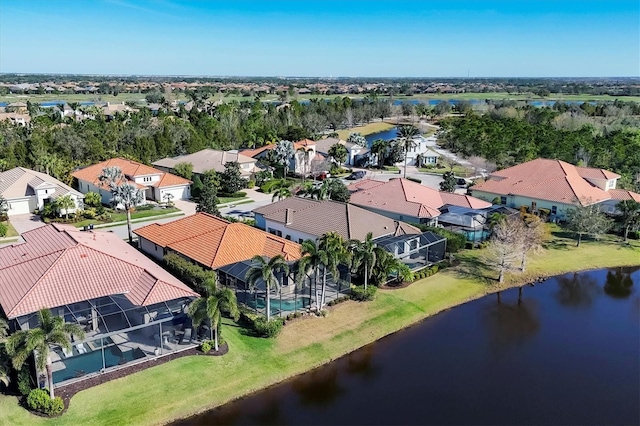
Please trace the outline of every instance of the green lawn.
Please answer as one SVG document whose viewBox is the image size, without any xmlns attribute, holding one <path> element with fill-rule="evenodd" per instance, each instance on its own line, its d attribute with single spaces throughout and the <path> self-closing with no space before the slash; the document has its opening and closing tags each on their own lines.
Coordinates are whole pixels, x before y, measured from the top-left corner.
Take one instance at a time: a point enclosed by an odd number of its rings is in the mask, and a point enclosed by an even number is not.
<svg viewBox="0 0 640 426">
<path fill-rule="evenodd" d="M 368 124 L 338 131 L 338 137 L 343 140 L 347 139 L 350 133 L 360 133 L 364 136 L 372 134 L 381 132 L 395 127 L 395 125 L 390 123 L 382 122 L 376 122 L 372 123 L 368 123 Z"/>
<path fill-rule="evenodd" d="M 248 200 L 251 201 L 248 197 L 218 197 L 219 201 L 219 204 L 225 204 L 235 202 L 243 202 Z"/>
<path fill-rule="evenodd" d="M 150 210 L 134 211 L 131 215 L 132 220 L 136 219 L 149 218 L 157 216 L 162 216 L 181 211 L 177 208 L 169 208 L 155 209 Z M 74 226 L 79 228 L 91 224 L 97 225 L 100 224 L 105 224 L 126 221 L 126 213 L 122 212 L 111 212 L 110 214 L 112 220 L 107 222 L 100 221 L 96 219 L 85 219 L 79 222 L 73 223 Z"/>
<path fill-rule="evenodd" d="M 230 346 L 230 352 L 222 357 L 185 357 L 84 391 L 73 397 L 68 413 L 57 419 L 45 419 L 31 415 L 18 405 L 15 397 L 0 396 L 0 423 L 11 425 L 148 424 L 160 424 L 214 407 L 311 369 L 443 310 L 482 296 L 497 289 L 494 273 L 485 269 L 481 262 L 484 250 L 471 250 L 457 255 L 463 261 L 459 267 L 447 269 L 431 277 L 419 281 L 404 289 L 380 291 L 376 300 L 369 303 L 346 302 L 333 308 L 325 318 L 309 318 L 288 324 L 276 340 L 265 340 L 244 335 L 240 329 L 225 322 L 223 333 Z M 635 241 L 630 245 L 623 245 L 614 237 L 607 236 L 602 242 L 586 241 L 579 248 L 575 248 L 575 241 L 563 235 L 557 227 L 551 227 L 554 237 L 547 242 L 547 250 L 531 259 L 527 274 L 507 276 L 505 286 L 526 282 L 538 277 L 585 269 L 640 264 L 640 241 Z"/>
<path fill-rule="evenodd" d="M 5 222 L 0 222 L 7 226 L 7 232 L 4 238 L 18 237 L 19 235 L 15 228 L 13 226 L 10 221 L 3 221 Z"/>
<path fill-rule="evenodd" d="M 471 175 L 472 170 L 464 167 L 460 165 L 455 165 L 453 168 L 454 175 L 458 177 L 466 177 Z M 435 168 L 431 169 L 427 168 L 420 168 L 419 171 L 424 173 L 439 174 L 441 175 L 451 170 L 448 166 L 443 168 Z"/>
</svg>

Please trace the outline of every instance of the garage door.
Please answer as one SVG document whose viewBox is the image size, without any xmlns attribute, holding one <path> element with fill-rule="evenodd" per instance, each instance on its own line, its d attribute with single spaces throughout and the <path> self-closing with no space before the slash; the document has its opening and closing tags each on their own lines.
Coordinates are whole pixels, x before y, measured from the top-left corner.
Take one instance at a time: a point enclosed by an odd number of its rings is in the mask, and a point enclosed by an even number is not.
<svg viewBox="0 0 640 426">
<path fill-rule="evenodd" d="M 184 187 L 171 188 L 161 189 L 161 198 L 159 202 L 165 202 L 164 195 L 168 193 L 173 194 L 173 200 L 180 199 L 190 199 L 190 189 L 188 185 Z"/>
<path fill-rule="evenodd" d="M 11 216 L 22 214 L 27 214 L 31 213 L 29 202 L 28 200 L 22 200 L 18 201 L 8 201 L 9 206 L 8 215 Z"/>
</svg>

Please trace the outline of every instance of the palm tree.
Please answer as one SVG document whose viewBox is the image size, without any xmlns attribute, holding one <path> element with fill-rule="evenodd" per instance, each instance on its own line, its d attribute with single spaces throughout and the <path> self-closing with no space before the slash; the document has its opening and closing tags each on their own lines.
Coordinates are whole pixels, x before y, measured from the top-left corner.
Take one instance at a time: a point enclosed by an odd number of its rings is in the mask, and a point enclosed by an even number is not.
<svg viewBox="0 0 640 426">
<path fill-rule="evenodd" d="M 377 256 L 376 258 L 375 244 L 373 241 L 373 234 L 369 231 L 364 241 L 353 240 L 349 243 L 353 251 L 353 264 L 355 270 L 362 265 L 364 266 L 364 289 L 367 289 L 368 280 L 371 273 L 371 269 L 376 263 Z"/>
<path fill-rule="evenodd" d="M 416 144 L 412 139 L 419 134 L 419 129 L 412 125 L 403 125 L 398 127 L 397 135 L 400 144 L 404 150 L 404 178 L 406 178 L 406 174 L 407 158 L 409 149 L 413 148 Z"/>
<path fill-rule="evenodd" d="M 47 377 L 49 386 L 50 398 L 54 399 L 54 391 L 51 359 L 49 355 L 50 345 L 57 345 L 67 350 L 71 350 L 71 335 L 79 339 L 83 339 L 85 334 L 83 329 L 80 325 L 72 323 L 65 323 L 62 317 L 55 316 L 47 309 L 41 309 L 38 313 L 39 327 L 27 330 L 21 330 L 9 336 L 6 342 L 6 347 L 7 353 L 11 356 L 14 368 L 18 371 L 30 355 L 34 355 L 37 369 L 40 371 L 46 368 Z"/>
<path fill-rule="evenodd" d="M 2 383 L 6 386 L 8 386 L 10 381 L 8 360 L 6 356 L 6 352 L 4 342 L 7 335 L 8 326 L 6 321 L 2 318 L 0 318 L 0 383 Z"/>
<path fill-rule="evenodd" d="M 217 352 L 219 349 L 218 332 L 221 322 L 221 316 L 223 312 L 230 315 L 234 320 L 238 320 L 239 314 L 236 297 L 233 291 L 229 288 L 219 289 L 214 279 L 206 279 L 202 285 L 203 287 L 204 296 L 194 300 L 188 307 L 188 315 L 192 319 L 193 327 L 196 329 L 204 322 L 208 320 L 210 325 L 211 340 L 214 340 L 214 347 Z"/>
<path fill-rule="evenodd" d="M 282 180 L 284 181 L 276 187 L 273 194 L 272 198 L 272 202 L 281 200 L 288 197 L 292 196 L 291 188 L 289 186 L 286 180 Z"/>
<path fill-rule="evenodd" d="M 69 210 L 75 208 L 76 205 L 74 200 L 69 193 L 65 195 L 57 198 L 55 202 L 57 207 L 60 211 L 64 210 L 65 212 L 65 219 L 68 220 L 68 218 Z"/>
<path fill-rule="evenodd" d="M 280 283 L 276 275 L 279 271 L 286 275 L 289 274 L 289 266 L 282 255 L 273 256 L 268 262 L 261 255 L 257 255 L 252 258 L 252 265 L 246 274 L 245 279 L 249 288 L 255 289 L 256 285 L 260 280 L 264 282 L 265 286 L 266 310 L 266 317 L 269 322 L 271 317 L 270 306 L 270 295 L 272 288 L 279 290 Z"/>
<path fill-rule="evenodd" d="M 338 268 L 339 264 L 348 262 L 349 254 L 344 239 L 335 231 L 324 233 L 319 240 L 318 247 L 324 254 L 324 258 L 325 262 L 322 263 L 323 274 L 322 286 L 320 300 L 317 308 L 321 311 L 324 304 L 326 291 L 327 273 L 331 273 L 335 283 L 336 283 L 340 280 Z"/>
<path fill-rule="evenodd" d="M 385 153 L 386 154 L 389 147 L 389 141 L 382 139 L 376 139 L 371 145 L 371 151 L 375 154 L 378 159 L 378 168 L 382 168 L 384 164 Z"/>
<path fill-rule="evenodd" d="M 628 233 L 630 229 L 640 224 L 640 203 L 634 200 L 625 200 L 618 203 L 615 207 L 621 212 L 621 220 L 624 226 L 624 242 L 628 242 Z"/>
<path fill-rule="evenodd" d="M 303 182 L 305 181 L 307 173 L 307 168 L 309 164 L 311 157 L 311 153 L 313 153 L 313 148 L 301 147 L 296 150 L 296 154 L 300 153 L 302 160 L 302 178 Z"/>
<path fill-rule="evenodd" d="M 299 271 L 298 280 L 300 282 L 305 278 L 303 277 L 311 272 L 313 273 L 313 286 L 316 290 L 316 305 L 318 305 L 317 285 L 319 272 L 320 267 L 328 263 L 327 254 L 324 250 L 322 250 L 314 240 L 305 240 L 302 244 L 301 252 L 302 256 L 298 263 L 298 267 Z M 312 298 L 312 286 L 310 282 L 309 297 L 309 303 L 311 306 Z"/>
<path fill-rule="evenodd" d="M 111 189 L 112 195 L 112 204 L 115 206 L 122 205 L 126 211 L 127 225 L 128 229 L 129 243 L 133 242 L 131 223 L 131 209 L 141 204 L 144 200 L 143 193 L 133 184 L 129 183 L 125 183 L 120 185 L 116 186 Z"/>
<path fill-rule="evenodd" d="M 277 163 L 282 165 L 284 170 L 283 178 L 286 178 L 288 173 L 290 159 L 295 156 L 294 146 L 292 142 L 287 140 L 282 140 L 277 143 L 275 148 L 273 150 L 273 154 L 275 159 Z"/>
</svg>

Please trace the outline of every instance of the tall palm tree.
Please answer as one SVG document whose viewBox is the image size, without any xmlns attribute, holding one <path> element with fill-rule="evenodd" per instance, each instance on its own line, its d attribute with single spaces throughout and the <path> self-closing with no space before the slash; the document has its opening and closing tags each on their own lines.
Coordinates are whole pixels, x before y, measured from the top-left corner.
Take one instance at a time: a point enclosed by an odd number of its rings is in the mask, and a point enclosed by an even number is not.
<svg viewBox="0 0 640 426">
<path fill-rule="evenodd" d="M 338 266 L 342 263 L 348 263 L 349 253 L 344 240 L 336 231 L 332 231 L 326 233 L 320 237 L 318 244 L 318 249 L 324 252 L 324 259 L 326 261 L 322 263 L 323 276 L 320 300 L 317 308 L 321 311 L 324 304 L 326 291 L 327 276 L 328 272 L 332 274 L 335 284 L 340 280 Z"/>
<path fill-rule="evenodd" d="M 628 233 L 630 229 L 640 224 L 640 203 L 634 200 L 625 200 L 618 203 L 615 207 L 621 212 L 621 220 L 623 224 L 624 228 L 624 242 L 628 242 Z"/>
<path fill-rule="evenodd" d="M 9 336 L 6 342 L 6 348 L 7 352 L 12 359 L 13 365 L 16 370 L 19 370 L 30 355 L 34 355 L 37 369 L 40 371 L 46 368 L 47 377 L 49 386 L 50 396 L 53 400 L 54 396 L 53 376 L 51 364 L 51 359 L 49 355 L 50 345 L 57 345 L 67 350 L 71 350 L 71 334 L 77 339 L 83 339 L 85 334 L 83 329 L 80 325 L 72 323 L 65 323 L 62 317 L 55 316 L 47 309 L 41 309 L 38 313 L 39 327 L 27 330 L 21 330 Z"/>
<path fill-rule="evenodd" d="M 419 129 L 412 125 L 402 125 L 398 127 L 397 135 L 400 144 L 404 150 L 404 178 L 406 178 L 406 174 L 407 158 L 409 149 L 413 148 L 416 144 L 412 139 L 419 134 Z"/>
<path fill-rule="evenodd" d="M 268 262 L 261 255 L 257 255 L 252 258 L 252 265 L 246 274 L 245 279 L 249 287 L 254 289 L 259 281 L 263 281 L 265 285 L 266 311 L 266 317 L 269 322 L 271 318 L 270 305 L 270 293 L 273 288 L 279 291 L 280 283 L 276 275 L 279 271 L 286 275 L 289 274 L 289 266 L 282 255 L 273 256 Z"/>
<path fill-rule="evenodd" d="M 76 205 L 74 200 L 73 199 L 69 193 L 65 195 L 57 198 L 55 202 L 58 209 L 59 211 L 64 210 L 65 212 L 65 219 L 67 219 L 68 221 L 69 210 L 75 208 Z"/>
<path fill-rule="evenodd" d="M 127 224 L 129 240 L 129 244 L 133 242 L 133 237 L 131 223 L 131 209 L 141 204 L 144 199 L 143 194 L 134 184 L 128 183 L 122 184 L 112 188 L 112 204 L 115 206 L 122 205 L 126 212 Z"/>
<path fill-rule="evenodd" d="M 310 283 L 309 294 L 309 304 L 311 304 L 313 300 L 312 295 L 312 287 L 315 287 L 316 295 L 316 305 L 319 305 L 319 299 L 317 293 L 317 285 L 320 267 L 328 263 L 327 255 L 325 251 L 321 249 L 315 241 L 311 240 L 305 240 L 302 244 L 301 252 L 302 256 L 298 263 L 298 281 L 301 282 L 305 276 L 312 272 L 313 276 L 313 283 Z"/>
<path fill-rule="evenodd" d="M 218 330 L 221 323 L 221 317 L 222 313 L 228 314 L 236 321 L 239 316 L 239 312 L 236 297 L 234 293 L 231 289 L 227 288 L 222 289 L 218 288 L 214 279 L 206 279 L 202 285 L 204 295 L 190 303 L 188 310 L 188 314 L 192 321 L 195 330 L 204 322 L 208 320 L 210 325 L 211 340 L 214 340 L 214 347 L 217 352 L 219 348 Z"/>
<path fill-rule="evenodd" d="M 389 145 L 389 141 L 382 139 L 378 139 L 373 141 L 372 145 L 371 150 L 377 157 L 377 166 L 381 169 L 384 164 L 385 156 Z"/>
<path fill-rule="evenodd" d="M 376 253 L 375 249 L 376 245 L 373 241 L 373 234 L 369 231 L 364 241 L 353 240 L 349 243 L 353 251 L 353 264 L 354 269 L 360 268 L 361 264 L 364 268 L 364 289 L 367 290 L 368 280 L 371 274 L 371 270 L 376 263 Z"/>
<path fill-rule="evenodd" d="M 290 159 L 295 156 L 294 146 L 292 142 L 287 140 L 282 140 L 277 143 L 275 148 L 273 150 L 273 154 L 275 159 L 277 163 L 282 165 L 284 170 L 283 178 L 286 178 L 288 173 Z"/>
<path fill-rule="evenodd" d="M 311 158 L 311 153 L 313 153 L 313 149 L 311 148 L 305 147 L 301 147 L 296 150 L 296 154 L 300 154 L 301 155 L 302 163 L 302 178 L 303 182 L 305 182 L 307 171 Z"/>
</svg>

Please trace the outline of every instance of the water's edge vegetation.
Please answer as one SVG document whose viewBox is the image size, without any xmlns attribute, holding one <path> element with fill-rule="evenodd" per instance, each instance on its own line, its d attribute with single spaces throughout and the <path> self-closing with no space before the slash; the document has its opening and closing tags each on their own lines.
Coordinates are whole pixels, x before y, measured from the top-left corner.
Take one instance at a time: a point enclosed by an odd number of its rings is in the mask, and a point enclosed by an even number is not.
<svg viewBox="0 0 640 426">
<path fill-rule="evenodd" d="M 224 334 L 231 351 L 223 357 L 185 357 L 81 392 L 72 398 L 69 409 L 62 417 L 51 419 L 35 417 L 19 406 L 15 397 L 0 396 L 0 423 L 9 425 L 68 424 L 160 424 L 197 414 L 306 372 L 416 323 L 430 316 L 499 290 L 492 282 L 493 274 L 482 266 L 482 249 L 460 253 L 461 264 L 402 289 L 379 292 L 377 299 L 369 303 L 348 302 L 335 306 L 326 318 L 307 318 L 288 324 L 277 340 L 265 340 L 246 335 L 243 330 L 229 323 L 225 324 Z M 547 249 L 532 260 L 526 273 L 508 277 L 504 288 L 520 285 L 544 277 L 575 271 L 640 264 L 640 242 L 625 245 L 612 241 L 589 241 L 576 248 L 573 240 L 558 236 L 547 243 Z"/>
</svg>

